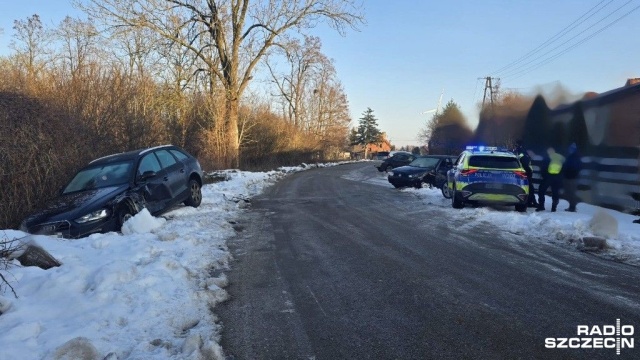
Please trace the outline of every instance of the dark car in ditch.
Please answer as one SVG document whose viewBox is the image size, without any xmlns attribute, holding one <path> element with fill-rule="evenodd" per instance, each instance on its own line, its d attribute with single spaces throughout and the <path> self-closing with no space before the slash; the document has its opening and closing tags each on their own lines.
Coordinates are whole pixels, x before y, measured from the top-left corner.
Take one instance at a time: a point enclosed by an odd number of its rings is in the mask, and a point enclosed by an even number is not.
<svg viewBox="0 0 640 360">
<path fill-rule="evenodd" d="M 47 203 L 42 209 L 27 217 L 22 223 L 20 229 L 28 233 L 50 235 L 68 238 L 77 238 L 100 232 L 119 231 L 125 221 L 144 208 L 154 215 L 160 214 L 181 203 L 198 208 L 202 199 L 203 174 L 198 160 L 181 148 L 171 145 L 155 147 L 111 155 L 94 160 L 78 171 L 68 184 L 62 188 L 58 196 Z"/>
<path fill-rule="evenodd" d="M 446 182 L 447 171 L 451 168 L 456 157 L 447 155 L 426 155 L 417 157 L 408 165 L 399 167 L 392 170 L 388 176 L 388 180 L 395 188 L 406 187 L 412 187 L 421 188 L 424 184 L 441 189 Z"/>
</svg>

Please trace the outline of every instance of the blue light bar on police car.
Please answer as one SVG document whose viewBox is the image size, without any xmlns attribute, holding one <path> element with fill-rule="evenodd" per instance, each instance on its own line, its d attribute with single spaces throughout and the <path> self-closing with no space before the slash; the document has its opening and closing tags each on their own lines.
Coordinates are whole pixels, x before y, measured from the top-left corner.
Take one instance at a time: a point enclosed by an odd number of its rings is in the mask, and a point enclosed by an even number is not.
<svg viewBox="0 0 640 360">
<path fill-rule="evenodd" d="M 477 145 L 468 145 L 470 146 L 466 146 L 466 150 L 473 152 L 492 152 L 496 151 L 505 152 L 510 152 L 510 150 L 506 148 L 502 147 L 491 146 Z"/>
<path fill-rule="evenodd" d="M 466 150 L 475 151 L 498 151 L 499 149 L 500 148 L 493 146 L 489 146 L 475 145 L 473 146 L 466 146 Z"/>
</svg>

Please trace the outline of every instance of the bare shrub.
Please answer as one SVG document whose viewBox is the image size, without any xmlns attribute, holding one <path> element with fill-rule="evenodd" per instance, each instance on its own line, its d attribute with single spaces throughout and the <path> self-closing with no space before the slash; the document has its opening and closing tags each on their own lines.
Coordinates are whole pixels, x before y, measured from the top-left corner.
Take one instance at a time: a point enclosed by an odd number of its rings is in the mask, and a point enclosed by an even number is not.
<svg viewBox="0 0 640 360">
<path fill-rule="evenodd" d="M 0 210 L 0 226 L 4 228 L 17 228 L 20 219 L 44 201 L 54 196 L 56 192 L 68 179 L 78 161 L 82 161 L 83 157 L 77 155 L 85 140 L 82 124 L 60 112 L 54 105 L 21 94 L 0 92 L 0 141 L 2 148 L 0 166 L 0 178 L 4 186 L 0 187 L 2 206 Z"/>
<path fill-rule="evenodd" d="M 285 165 L 297 165 L 304 162 L 320 161 L 321 150 L 318 141 L 292 124 L 265 109 L 255 113 L 254 125 L 248 133 L 246 142 L 242 150 L 242 168 L 257 170 L 269 170 Z"/>
<path fill-rule="evenodd" d="M 7 279 L 5 275 L 12 265 L 9 259 L 9 255 L 16 251 L 19 244 L 16 239 L 9 239 L 4 232 L 0 236 L 0 294 L 5 292 L 6 288 L 11 290 L 15 297 L 17 297 L 15 290 Z"/>
</svg>

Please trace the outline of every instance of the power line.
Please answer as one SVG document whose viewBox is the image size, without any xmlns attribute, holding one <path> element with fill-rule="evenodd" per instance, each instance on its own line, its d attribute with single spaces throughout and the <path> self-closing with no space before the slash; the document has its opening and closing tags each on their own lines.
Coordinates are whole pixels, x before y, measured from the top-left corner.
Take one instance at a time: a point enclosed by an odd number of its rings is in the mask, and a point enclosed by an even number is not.
<svg viewBox="0 0 640 360">
<path fill-rule="evenodd" d="M 556 54 L 549 57 L 535 64 L 530 67 L 523 69 L 517 72 L 506 75 L 504 77 L 508 77 L 513 80 L 519 78 L 544 65 L 556 59 L 567 52 L 589 40 L 597 35 L 615 24 L 632 13 L 640 9 L 640 5 L 639 5 L 614 20 L 588 36 L 574 44 Z M 511 77 L 516 76 L 515 79 Z"/>
<path fill-rule="evenodd" d="M 473 99 L 474 104 L 475 104 L 477 97 L 477 95 L 478 85 L 481 79 L 482 78 L 477 78 L 477 79 L 474 92 Z"/>
<path fill-rule="evenodd" d="M 633 0 L 628 0 L 626 3 L 619 7 L 588 27 L 572 37 L 548 51 L 519 66 L 515 70 L 511 70 L 502 76 L 504 77 L 509 77 L 522 71 L 526 66 L 551 53 L 569 43 L 591 29 L 605 20 L 617 12 L 631 2 Z"/>
<path fill-rule="evenodd" d="M 535 54 L 540 51 L 545 47 L 557 41 L 567 33 L 583 23 L 596 14 L 601 11 L 612 2 L 615 0 L 610 0 L 603 6 L 581 21 L 579 21 L 601 5 L 606 0 L 602 0 L 601 2 L 597 4 L 579 17 L 567 26 L 551 37 L 537 47 L 527 53 L 521 57 L 497 70 L 491 73 L 495 74 L 506 70 L 520 63 L 528 57 Z"/>
<path fill-rule="evenodd" d="M 560 83 L 559 79 L 545 83 L 533 86 L 521 87 L 501 87 L 502 92 L 503 91 L 515 91 L 530 90 L 536 88 L 544 87 L 546 86 Z"/>
</svg>

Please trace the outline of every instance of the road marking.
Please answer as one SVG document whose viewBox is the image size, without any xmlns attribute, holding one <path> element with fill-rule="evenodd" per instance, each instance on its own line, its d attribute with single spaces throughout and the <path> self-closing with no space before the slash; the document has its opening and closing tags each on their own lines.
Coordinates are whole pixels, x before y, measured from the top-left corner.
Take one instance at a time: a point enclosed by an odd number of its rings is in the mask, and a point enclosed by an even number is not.
<svg viewBox="0 0 640 360">
<path fill-rule="evenodd" d="M 328 316 L 324 309 L 323 308 L 320 304 L 318 300 L 313 292 L 307 284 L 307 287 L 308 289 L 315 301 L 318 305 L 320 309 L 325 316 Z"/>
</svg>

